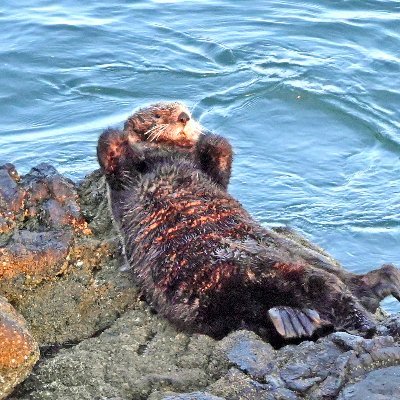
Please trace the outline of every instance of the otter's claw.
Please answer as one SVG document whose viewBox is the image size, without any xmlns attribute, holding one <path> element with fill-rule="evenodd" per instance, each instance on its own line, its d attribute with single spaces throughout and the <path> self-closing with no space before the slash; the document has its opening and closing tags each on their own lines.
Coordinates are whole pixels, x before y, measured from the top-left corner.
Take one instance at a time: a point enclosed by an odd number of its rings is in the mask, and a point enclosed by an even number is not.
<svg viewBox="0 0 400 400">
<path fill-rule="evenodd" d="M 317 311 L 309 309 L 301 309 L 283 306 L 271 308 L 268 312 L 269 316 L 277 332 L 284 338 L 289 339 L 305 337 L 311 337 L 315 331 L 330 324 L 328 322 L 321 319 Z"/>
</svg>

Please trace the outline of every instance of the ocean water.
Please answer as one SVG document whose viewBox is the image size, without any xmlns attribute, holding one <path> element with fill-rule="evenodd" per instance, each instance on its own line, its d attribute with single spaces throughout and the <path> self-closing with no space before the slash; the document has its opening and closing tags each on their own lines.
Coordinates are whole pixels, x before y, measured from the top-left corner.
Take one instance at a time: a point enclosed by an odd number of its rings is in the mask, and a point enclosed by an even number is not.
<svg viewBox="0 0 400 400">
<path fill-rule="evenodd" d="M 290 225 L 325 248 L 347 268 L 356 272 L 365 272 L 386 262 L 400 264 L 400 48 L 400 0 L 286 1 L 282 0 L 242 1 L 184 1 L 150 0 L 133 1 L 21 0 L 15 3 L 1 2 L 0 10 L 0 163 L 13 162 L 22 174 L 40 162 L 49 162 L 73 179 L 79 180 L 96 167 L 95 148 L 98 136 L 107 126 L 120 126 L 135 107 L 160 100 L 180 100 L 186 102 L 205 127 L 229 138 L 235 149 L 234 171 L 230 190 L 259 221 L 266 225 Z M 383 304 L 388 311 L 399 311 L 400 307 L 393 298 Z"/>
</svg>

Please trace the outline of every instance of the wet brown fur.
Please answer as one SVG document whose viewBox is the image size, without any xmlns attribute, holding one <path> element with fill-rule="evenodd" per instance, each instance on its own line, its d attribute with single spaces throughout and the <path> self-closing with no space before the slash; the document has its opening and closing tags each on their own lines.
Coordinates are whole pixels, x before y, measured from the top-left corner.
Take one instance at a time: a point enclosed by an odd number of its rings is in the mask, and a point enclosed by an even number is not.
<svg viewBox="0 0 400 400">
<path fill-rule="evenodd" d="M 224 188 L 226 161 L 231 162 L 232 156 L 229 143 L 224 139 L 213 135 L 205 135 L 195 144 L 193 157 L 188 158 L 179 153 L 166 152 L 140 141 L 140 136 L 128 141 L 128 133 L 108 130 L 99 138 L 98 159 L 108 182 L 112 212 L 122 235 L 127 257 L 136 280 L 148 302 L 161 314 L 184 330 L 206 333 L 218 338 L 239 327 L 250 328 L 268 338 L 275 334 L 267 313 L 272 307 L 281 306 L 314 309 L 336 329 L 354 330 L 365 333 L 374 331 L 375 322 L 372 314 L 382 298 L 391 293 L 399 298 L 399 271 L 391 266 L 375 271 L 373 275 L 354 275 L 342 269 L 323 253 L 281 233 L 261 227 Z M 377 282 L 386 269 L 390 270 L 381 290 L 374 290 Z"/>
</svg>

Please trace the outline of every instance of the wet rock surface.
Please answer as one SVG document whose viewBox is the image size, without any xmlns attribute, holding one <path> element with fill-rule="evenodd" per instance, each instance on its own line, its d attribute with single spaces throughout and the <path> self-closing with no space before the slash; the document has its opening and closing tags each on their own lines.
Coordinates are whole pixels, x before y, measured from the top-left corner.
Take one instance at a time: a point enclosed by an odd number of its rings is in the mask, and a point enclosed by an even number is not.
<svg viewBox="0 0 400 400">
<path fill-rule="evenodd" d="M 15 386 L 26 378 L 39 358 L 39 348 L 36 342 L 28 330 L 25 321 L 6 300 L 0 295 L 0 399 L 4 398 L 12 391 Z"/>
<path fill-rule="evenodd" d="M 27 320 L 31 328 L 32 333 L 41 345 L 61 344 L 67 342 L 77 342 L 106 328 L 137 299 L 137 292 L 128 274 L 119 271 L 121 254 L 116 232 L 110 229 L 111 221 L 106 206 L 99 212 L 96 201 L 106 203 L 105 188 L 101 181 L 100 176 L 95 174 L 84 181 L 88 187 L 99 185 L 101 192 L 95 199 L 94 191 L 78 194 L 78 185 L 61 175 L 50 165 L 42 164 L 32 169 L 27 175 L 20 177 L 13 166 L 8 164 L 0 169 L 6 185 L 0 188 L 0 217 L 7 221 L 6 227 L 0 235 L 0 293 L 4 295 Z M 93 233 L 90 224 L 98 221 L 107 220 L 109 225 L 106 238 Z M 9 201 L 19 199 L 12 208 Z M 87 210 L 86 204 L 92 205 L 92 209 Z M 91 214 L 91 210 L 96 210 L 97 214 Z"/>
<path fill-rule="evenodd" d="M 400 316 L 395 315 L 382 320 L 375 337 L 368 339 L 342 332 L 332 334 L 315 342 L 308 341 L 276 350 L 251 331 L 236 331 L 218 342 L 204 335 L 189 335 L 178 331 L 166 321 L 158 316 L 141 300 L 129 273 L 119 271 L 124 262 L 117 235 L 110 218 L 104 181 L 99 171 L 94 172 L 78 184 L 68 180 L 47 164 L 42 164 L 21 177 L 10 163 L 0 168 L 0 292 L 26 318 L 31 334 L 41 346 L 41 359 L 28 379 L 11 395 L 10 399 L 91 399 L 126 400 L 130 399 L 173 400 L 193 399 L 206 400 L 229 399 L 357 399 L 356 395 L 363 392 L 363 398 L 393 398 L 400 397 L 400 347 L 399 342 Z M 314 246 L 292 231 L 282 229 L 289 238 L 308 246 Z M 322 254 L 323 249 L 314 248 Z"/>
<path fill-rule="evenodd" d="M 202 392 L 194 392 L 190 393 L 182 394 L 178 395 L 174 395 L 168 396 L 163 398 L 163 400 L 224 400 L 220 397 L 214 396 L 208 393 Z"/>
<path fill-rule="evenodd" d="M 204 388 L 220 376 L 225 365 L 217 365 L 211 356 L 217 343 L 207 336 L 197 335 L 190 336 L 176 331 L 164 320 L 153 315 L 145 304 L 140 303 L 136 310 L 129 311 L 116 321 L 114 325 L 95 338 L 84 340 L 73 348 L 62 350 L 52 358 L 44 361 L 24 384 L 19 398 L 34 399 L 91 399 L 96 398 L 147 399 L 150 395 L 173 389 L 182 392 Z"/>
<path fill-rule="evenodd" d="M 354 384 L 347 386 L 343 391 L 338 398 L 340 400 L 364 400 L 368 399 L 385 400 L 391 400 L 399 398 L 400 366 L 390 367 L 368 373 L 365 378 Z"/>
<path fill-rule="evenodd" d="M 221 341 L 220 345 L 225 351 L 225 355 L 233 365 L 229 373 L 216 382 L 208 389 L 211 393 L 231 399 L 249 398 L 284 399 L 335 399 L 343 388 L 349 383 L 362 378 L 371 370 L 376 370 L 400 363 L 400 346 L 394 338 L 389 336 L 378 336 L 371 339 L 367 339 L 341 332 L 334 333 L 315 342 L 304 342 L 298 345 L 290 345 L 278 350 L 273 350 L 269 352 L 270 361 L 266 363 L 260 359 L 259 340 L 248 332 L 242 331 L 231 334 Z M 258 369 L 254 369 L 254 360 L 260 360 Z M 258 351 L 241 351 L 252 347 Z M 261 366 L 265 370 L 260 374 Z"/>
<path fill-rule="evenodd" d="M 275 350 L 252 332 L 246 331 L 233 332 L 219 342 L 203 335 L 188 335 L 177 331 L 165 320 L 153 314 L 145 303 L 139 302 L 134 310 L 128 311 L 98 337 L 86 339 L 74 347 L 61 350 L 48 359 L 44 359 L 14 395 L 13 399 L 85 399 L 100 398 L 169 400 L 198 399 L 289 399 L 351 399 L 365 381 L 364 393 L 373 396 L 376 392 L 388 397 L 381 398 L 396 398 L 392 393 L 399 393 L 400 344 L 392 336 L 379 336 L 368 339 L 342 332 L 332 334 L 315 342 L 305 342 Z"/>
</svg>

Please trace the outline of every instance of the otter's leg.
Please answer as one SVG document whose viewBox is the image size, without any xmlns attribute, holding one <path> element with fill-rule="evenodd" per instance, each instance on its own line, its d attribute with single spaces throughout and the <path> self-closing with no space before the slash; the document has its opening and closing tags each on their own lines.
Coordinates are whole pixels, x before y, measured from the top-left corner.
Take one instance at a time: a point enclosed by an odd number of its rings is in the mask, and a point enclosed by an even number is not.
<svg viewBox="0 0 400 400">
<path fill-rule="evenodd" d="M 229 183 L 231 174 L 232 158 L 233 153 L 230 143 L 224 138 L 220 136 L 212 134 L 204 134 L 199 139 L 196 146 L 196 160 L 203 171 L 215 182 L 226 189 Z"/>
<path fill-rule="evenodd" d="M 298 264 L 275 263 L 272 267 L 262 272 L 260 270 L 262 276 L 261 281 L 266 291 L 278 299 L 282 303 L 276 305 L 289 306 L 295 308 L 316 310 L 319 314 L 320 318 L 331 323 L 335 330 L 344 330 L 350 332 L 355 332 L 367 336 L 374 332 L 376 328 L 375 324 L 375 320 L 372 314 L 360 304 L 359 300 L 353 295 L 346 284 L 334 274 L 311 266 Z"/>
<path fill-rule="evenodd" d="M 349 289 L 348 285 L 335 275 L 315 268 L 309 268 L 306 272 L 306 278 L 304 283 L 304 287 L 311 302 L 322 318 L 332 322 L 336 330 L 344 330 L 350 332 L 356 332 L 361 335 L 368 336 L 375 332 L 376 328 L 375 320 L 372 314 L 366 309 L 362 305 Z"/>
<path fill-rule="evenodd" d="M 282 306 L 272 308 L 268 311 L 269 317 L 277 332 L 285 339 L 289 339 L 310 337 L 318 330 L 325 328 L 332 327 L 331 323 L 322 319 L 321 318 L 316 310 L 308 309 L 304 309 Z"/>
<path fill-rule="evenodd" d="M 349 280 L 349 286 L 352 292 L 360 301 L 363 306 L 371 312 L 375 313 L 381 301 L 387 296 L 391 295 L 400 301 L 400 270 L 393 265 L 389 264 L 385 264 L 381 268 L 369 272 L 363 275 L 353 275 Z"/>
</svg>

